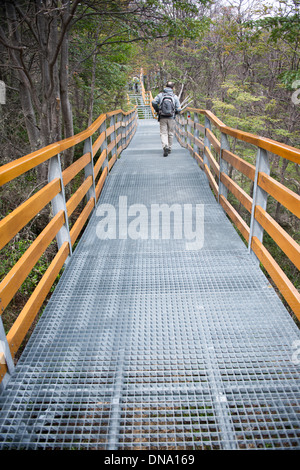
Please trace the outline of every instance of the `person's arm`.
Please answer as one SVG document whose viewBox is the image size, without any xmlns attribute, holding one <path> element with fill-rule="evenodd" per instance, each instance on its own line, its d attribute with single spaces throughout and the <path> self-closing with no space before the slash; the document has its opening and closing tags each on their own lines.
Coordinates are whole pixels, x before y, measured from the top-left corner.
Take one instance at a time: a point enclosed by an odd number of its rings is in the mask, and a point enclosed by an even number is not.
<svg viewBox="0 0 300 470">
<path fill-rule="evenodd" d="M 179 99 L 176 94 L 175 96 L 175 114 L 179 114 L 181 111 L 181 107 Z"/>
<path fill-rule="evenodd" d="M 153 99 L 152 104 L 152 105 L 155 111 L 158 113 L 159 109 L 160 99 L 160 94 L 159 94 Z"/>
</svg>

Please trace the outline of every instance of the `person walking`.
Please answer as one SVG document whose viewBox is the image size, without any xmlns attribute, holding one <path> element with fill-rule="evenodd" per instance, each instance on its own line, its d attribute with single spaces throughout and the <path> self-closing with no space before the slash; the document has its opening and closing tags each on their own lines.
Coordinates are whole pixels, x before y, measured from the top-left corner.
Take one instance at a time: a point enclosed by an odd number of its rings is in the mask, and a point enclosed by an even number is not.
<svg viewBox="0 0 300 470">
<path fill-rule="evenodd" d="M 158 114 L 158 120 L 160 124 L 160 134 L 163 150 L 163 154 L 165 158 L 171 151 L 173 140 L 175 124 L 175 115 L 179 113 L 181 110 L 179 99 L 174 92 L 174 82 L 167 82 L 166 86 L 163 91 L 156 96 L 152 101 L 152 105 L 154 109 Z"/>
</svg>

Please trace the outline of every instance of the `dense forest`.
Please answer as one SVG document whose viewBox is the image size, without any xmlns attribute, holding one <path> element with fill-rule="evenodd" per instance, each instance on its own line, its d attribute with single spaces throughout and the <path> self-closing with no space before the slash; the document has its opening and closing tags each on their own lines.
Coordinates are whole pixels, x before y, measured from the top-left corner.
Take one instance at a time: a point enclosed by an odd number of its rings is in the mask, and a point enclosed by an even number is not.
<svg viewBox="0 0 300 470">
<path fill-rule="evenodd" d="M 128 82 L 144 68 L 145 88 L 155 95 L 170 78 L 174 81 L 182 99 L 189 95 L 193 107 L 209 109 L 228 126 L 264 136 L 295 147 L 300 147 L 300 36 L 300 0 L 285 0 L 265 2 L 260 0 L 111 0 L 80 1 L 76 0 L 14 0 L 1 2 L 0 10 L 0 79 L 5 85 L 5 103 L 0 105 L 0 165 L 4 164 L 61 139 L 74 135 L 87 127 L 102 113 L 119 108 L 129 110 L 127 98 Z M 47 164 L 43 164 L 1 189 L 0 218 L 4 217 L 47 181 Z M 50 216 L 49 211 L 44 210 L 0 253 L 0 280 L 26 249 Z M 50 247 L 10 305 L 6 315 L 6 328 L 44 271 L 53 254 Z M 270 154 L 272 176 L 296 192 L 300 191 L 299 165 Z M 268 210 L 279 224 L 296 240 L 300 241 L 299 220 L 270 197 Z M 300 286 L 299 273 L 266 233 L 265 244 L 296 286 Z M 250 148 L 231 141 L 232 151 L 251 162 L 255 162 L 255 153 Z M 78 156 L 73 151 L 65 151 L 62 163 L 67 167 Z M 250 194 L 252 189 L 244 179 L 237 179 L 238 183 Z M 243 208 L 232 195 L 232 203 L 242 214 Z"/>
</svg>

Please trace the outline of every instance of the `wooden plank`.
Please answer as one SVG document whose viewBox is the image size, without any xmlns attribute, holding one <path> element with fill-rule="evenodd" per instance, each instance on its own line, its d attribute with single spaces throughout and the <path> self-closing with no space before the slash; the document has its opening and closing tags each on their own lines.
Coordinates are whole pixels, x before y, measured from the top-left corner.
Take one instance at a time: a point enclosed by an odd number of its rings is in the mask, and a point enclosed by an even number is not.
<svg viewBox="0 0 300 470">
<path fill-rule="evenodd" d="M 194 141 L 197 147 L 203 150 L 204 150 L 204 142 L 197 138 L 194 138 Z"/>
<path fill-rule="evenodd" d="M 119 110 L 112 111 L 108 113 L 107 114 L 107 118 L 109 118 L 118 114 L 123 113 L 122 109 L 117 109 Z"/>
<path fill-rule="evenodd" d="M 95 156 L 98 150 L 101 146 L 105 140 L 106 137 L 105 132 L 105 131 L 100 134 L 100 135 L 96 140 L 92 146 L 93 156 Z"/>
<path fill-rule="evenodd" d="M 71 244 L 73 246 L 81 231 L 89 216 L 93 209 L 95 204 L 95 200 L 94 197 L 91 197 L 70 231 Z"/>
<path fill-rule="evenodd" d="M 106 114 L 102 114 L 85 130 L 73 136 L 45 147 L 0 167 L 0 186 L 19 176 L 49 159 L 55 155 L 82 142 L 92 135 L 97 131 L 106 118 L 120 113 L 121 111 L 124 115 L 128 115 L 134 112 L 133 120 L 136 114 L 136 105 L 133 109 L 125 113 L 121 110 L 117 110 Z"/>
<path fill-rule="evenodd" d="M 62 172 L 63 181 L 64 187 L 91 161 L 91 155 L 90 153 L 86 153 Z"/>
<path fill-rule="evenodd" d="M 0 167 L 0 186 L 12 180 L 49 159 L 53 156 L 59 153 L 59 144 L 57 143 L 47 147 L 15 160 Z"/>
<path fill-rule="evenodd" d="M 98 199 L 102 190 L 104 183 L 108 173 L 108 169 L 109 168 L 105 167 L 102 173 L 96 186 L 96 199 L 98 202 Z"/>
<path fill-rule="evenodd" d="M 212 169 L 216 176 L 219 177 L 219 173 L 220 169 L 218 162 L 215 159 L 213 155 L 207 146 L 204 147 L 204 152 L 208 159 L 210 163 Z"/>
<path fill-rule="evenodd" d="M 11 300 L 26 278 L 39 259 L 56 235 L 64 223 L 65 221 L 65 216 L 64 211 L 60 210 L 41 233 L 34 241 L 2 281 L 0 284 L 0 314 L 2 314 L 4 310 Z"/>
<path fill-rule="evenodd" d="M 134 113 L 134 115 L 135 115 L 137 111 L 136 112 L 137 106 L 136 104 L 134 107 L 134 108 L 129 111 L 126 112 L 122 111 L 123 115 L 126 116 L 132 114 L 130 113 Z"/>
<path fill-rule="evenodd" d="M 226 134 L 248 143 L 264 149 L 279 156 L 287 159 L 296 163 L 300 164 L 300 150 L 272 140 L 247 133 L 226 127 L 224 131 Z"/>
<path fill-rule="evenodd" d="M 94 167 L 94 177 L 96 178 L 106 158 L 107 152 L 107 151 L 108 150 L 104 149 L 101 154 Z"/>
<path fill-rule="evenodd" d="M 206 135 L 216 151 L 219 153 L 220 151 L 221 145 L 217 138 L 216 137 L 210 129 L 206 128 Z"/>
<path fill-rule="evenodd" d="M 242 234 L 244 238 L 245 238 L 247 242 L 249 241 L 250 229 L 249 227 L 239 214 L 235 209 L 224 196 L 221 193 L 220 198 L 220 203 L 230 218 Z"/>
<path fill-rule="evenodd" d="M 46 161 L 53 156 L 58 154 L 69 148 L 74 146 L 83 141 L 93 134 L 106 119 L 106 114 L 101 114 L 95 121 L 94 123 L 85 130 L 73 136 L 45 147 L 0 167 L 0 186 Z"/>
<path fill-rule="evenodd" d="M 111 158 L 109 161 L 109 171 L 110 171 L 114 164 L 116 160 L 116 152 Z"/>
<path fill-rule="evenodd" d="M 117 157 L 120 155 L 124 148 L 125 147 L 121 145 L 121 146 L 118 147 L 117 153 Z"/>
<path fill-rule="evenodd" d="M 0 248 L 1 250 L 24 226 L 42 209 L 61 191 L 61 182 L 59 178 L 56 178 L 18 207 L 1 221 L 0 222 Z"/>
<path fill-rule="evenodd" d="M 15 322 L 11 328 L 7 335 L 7 339 L 11 352 L 12 356 L 14 356 L 19 348 L 28 331 L 47 295 L 62 267 L 69 253 L 69 242 L 64 242 L 42 278 L 29 299 Z"/>
<path fill-rule="evenodd" d="M 212 124 L 216 126 L 219 130 L 223 131 L 224 128 L 226 128 L 225 124 L 210 111 L 204 110 L 205 111 L 201 113 L 208 117 Z"/>
<path fill-rule="evenodd" d="M 73 195 L 67 202 L 66 204 L 67 212 L 68 217 L 70 217 L 72 213 L 73 213 L 75 209 L 81 201 L 93 183 L 93 180 L 91 175 L 87 177 L 83 183 Z"/>
<path fill-rule="evenodd" d="M 190 137 L 190 139 L 193 143 L 195 139 L 193 134 L 190 132 L 188 130 L 186 134 L 189 139 Z"/>
<path fill-rule="evenodd" d="M 114 125 L 110 126 L 110 127 L 106 129 L 106 137 L 110 136 L 114 131 L 115 133 L 115 125 Z"/>
<path fill-rule="evenodd" d="M 255 208 L 255 218 L 260 224 L 268 233 L 283 251 L 300 271 L 300 247 L 296 241 L 272 218 L 269 214 L 258 205 Z"/>
<path fill-rule="evenodd" d="M 258 185 L 274 198 L 287 208 L 291 212 L 299 218 L 300 218 L 300 196 L 295 193 L 271 177 L 264 172 L 260 172 L 258 176 Z"/>
<path fill-rule="evenodd" d="M 113 150 L 116 145 L 116 141 L 114 140 L 108 145 L 107 150 L 107 154 L 108 154 Z"/>
<path fill-rule="evenodd" d="M 300 164 L 300 150 L 294 147 L 289 146 L 270 139 L 259 136 L 228 127 L 210 111 L 201 109 L 191 108 L 186 108 L 185 112 L 186 111 L 192 112 L 196 112 L 203 115 L 208 117 L 213 124 L 222 132 L 226 134 L 236 138 L 240 140 L 251 144 L 257 147 L 260 147 L 270 152 L 280 156 L 296 163 Z"/>
<path fill-rule="evenodd" d="M 222 149 L 222 158 L 243 174 L 253 181 L 254 181 L 255 177 L 255 166 L 247 162 L 241 158 L 229 151 L 224 149 Z"/>
<path fill-rule="evenodd" d="M 202 157 L 196 152 L 194 152 L 194 156 L 201 168 L 204 169 L 204 163 Z"/>
<path fill-rule="evenodd" d="M 297 290 L 290 281 L 280 267 L 273 258 L 257 237 L 252 237 L 251 247 L 254 252 L 265 268 L 283 296 L 287 302 L 290 306 L 297 318 L 300 320 L 300 295 Z"/>
<path fill-rule="evenodd" d="M 227 175 L 221 171 L 220 178 L 221 181 L 231 192 L 244 206 L 251 214 L 252 208 L 252 198 L 236 183 Z"/>
<path fill-rule="evenodd" d="M 205 134 L 205 126 L 200 124 L 201 123 L 195 123 L 195 128 L 200 131 L 204 136 Z"/>
<path fill-rule="evenodd" d="M 208 164 L 204 164 L 204 170 L 206 174 L 209 181 L 210 185 L 212 188 L 216 196 L 218 195 L 218 192 L 219 188 L 210 170 L 207 165 Z"/>
</svg>

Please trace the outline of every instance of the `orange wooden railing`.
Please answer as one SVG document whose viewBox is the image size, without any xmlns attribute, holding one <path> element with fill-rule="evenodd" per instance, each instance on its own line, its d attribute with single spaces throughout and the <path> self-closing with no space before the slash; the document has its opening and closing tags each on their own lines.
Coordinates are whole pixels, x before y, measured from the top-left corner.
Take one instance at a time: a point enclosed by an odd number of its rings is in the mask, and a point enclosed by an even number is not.
<svg viewBox="0 0 300 470">
<path fill-rule="evenodd" d="M 1 320 L 0 343 L 0 382 L 7 372 L 12 370 L 13 359 L 61 269 L 72 254 L 72 249 L 91 213 L 95 207 L 108 174 L 123 149 L 127 147 L 136 129 L 137 123 L 137 112 L 136 107 L 128 112 L 117 110 L 100 116 L 89 128 L 73 137 L 55 143 L 0 167 L 0 185 L 7 183 L 28 171 L 49 160 L 49 182 L 35 194 L 0 221 L 0 250 L 12 240 L 14 236 L 32 220 L 47 204 L 52 203 L 53 218 L 5 277 L 0 284 L 0 314 L 2 314 L 20 287 L 51 242 L 56 238 L 58 247 L 57 253 L 47 270 L 6 336 L 3 338 L 3 328 Z M 60 158 L 60 153 L 69 148 L 74 147 L 84 141 L 83 155 L 62 172 Z M 66 201 L 65 188 L 84 168 L 84 181 L 76 191 Z M 75 210 L 85 197 L 86 203 L 70 229 L 69 221 Z"/>
<path fill-rule="evenodd" d="M 298 291 L 263 244 L 263 233 L 265 229 L 271 237 L 297 268 L 300 269 L 300 248 L 296 241 L 267 213 L 267 197 L 270 195 L 297 217 L 300 218 L 300 196 L 283 185 L 270 176 L 267 151 L 300 165 L 300 150 L 269 139 L 244 132 L 228 127 L 209 111 L 195 108 L 188 108 L 176 118 L 176 136 L 181 145 L 189 150 L 206 174 L 213 192 L 221 205 L 247 242 L 249 251 L 264 267 L 298 319 L 300 319 L 300 296 Z M 256 166 L 249 163 L 230 151 L 228 136 L 253 145 L 258 149 L 256 161 Z M 253 182 L 253 197 L 249 196 L 228 174 L 228 163 Z M 251 215 L 250 227 L 227 199 L 228 191 L 232 193 Z M 213 126 L 221 134 L 221 143 L 217 138 L 212 130 Z M 204 123 L 200 124 L 200 118 L 204 116 Z M 199 138 L 201 133 L 204 138 Z"/>
<path fill-rule="evenodd" d="M 157 114 L 154 109 L 152 105 L 153 98 L 152 93 L 151 91 L 146 91 L 145 89 L 144 82 L 144 78 L 143 69 L 141 69 L 140 76 L 140 80 L 141 92 L 143 99 L 144 104 L 150 106 L 152 114 L 154 119 L 157 119 Z"/>
</svg>

